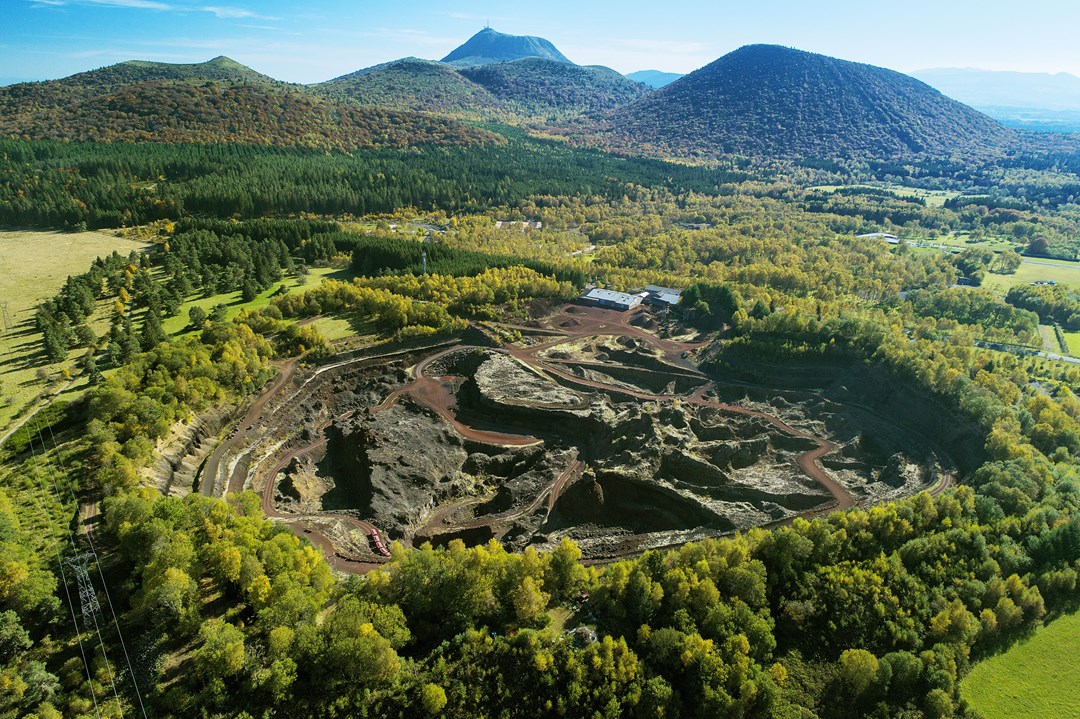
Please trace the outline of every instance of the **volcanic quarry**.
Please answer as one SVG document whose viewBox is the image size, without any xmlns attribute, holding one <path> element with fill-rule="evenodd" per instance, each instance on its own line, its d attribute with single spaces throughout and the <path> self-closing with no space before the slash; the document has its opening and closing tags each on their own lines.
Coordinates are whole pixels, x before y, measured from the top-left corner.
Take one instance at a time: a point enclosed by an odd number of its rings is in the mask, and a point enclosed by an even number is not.
<svg viewBox="0 0 1080 719">
<path fill-rule="evenodd" d="M 346 358 L 297 375 L 262 410 L 257 426 L 235 436 L 203 486 L 260 491 L 267 514 L 291 525 L 326 550 L 340 569 L 363 568 L 382 559 L 384 542 L 445 545 L 456 538 L 473 545 L 495 539 L 519 551 L 532 544 L 549 548 L 565 537 L 574 539 L 588 558 L 603 559 L 895 497 L 948 484 L 950 460 L 914 432 L 881 421 L 818 393 L 750 390 L 703 374 L 688 358 L 697 347 L 692 337 L 662 338 L 643 310 L 629 315 L 571 306 L 532 326 L 491 330 L 485 343 L 456 341 Z M 522 339 L 498 346 L 510 329 Z"/>
</svg>

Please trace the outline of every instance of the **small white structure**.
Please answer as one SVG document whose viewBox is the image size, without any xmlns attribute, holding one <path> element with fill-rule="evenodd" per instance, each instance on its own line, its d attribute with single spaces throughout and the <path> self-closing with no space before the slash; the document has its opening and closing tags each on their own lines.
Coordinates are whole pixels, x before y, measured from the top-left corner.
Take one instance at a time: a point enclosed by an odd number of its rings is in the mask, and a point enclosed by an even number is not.
<svg viewBox="0 0 1080 719">
<path fill-rule="evenodd" d="M 889 244 L 897 245 L 901 243 L 901 239 L 894 235 L 881 232 L 871 233 L 859 235 L 856 236 L 857 239 L 884 239 Z"/>
</svg>

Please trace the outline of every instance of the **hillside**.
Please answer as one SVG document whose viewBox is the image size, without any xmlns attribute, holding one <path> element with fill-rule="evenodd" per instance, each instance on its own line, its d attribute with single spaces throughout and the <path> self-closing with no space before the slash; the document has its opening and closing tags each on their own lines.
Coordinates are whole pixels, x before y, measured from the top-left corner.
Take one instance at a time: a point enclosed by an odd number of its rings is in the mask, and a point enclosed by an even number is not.
<svg viewBox="0 0 1080 719">
<path fill-rule="evenodd" d="M 358 71 L 311 87 L 324 96 L 392 110 L 422 111 L 443 114 L 481 116 L 500 105 L 499 100 L 484 88 L 469 80 L 448 65 L 416 58 L 406 58 Z"/>
<path fill-rule="evenodd" d="M 217 81 L 259 83 L 277 83 L 274 79 L 225 56 L 219 56 L 203 63 L 183 64 L 143 61 L 129 61 L 74 75 L 59 81 L 68 84 L 77 84 L 107 86 L 113 86 L 160 80 L 195 81 Z"/>
<path fill-rule="evenodd" d="M 735 154 L 777 157 L 826 157 L 885 158 L 894 156 L 992 153 L 1013 140 L 1013 133 L 991 119 L 947 97 L 918 80 L 894 71 L 777 46 L 756 45 L 743 47 L 613 114 L 602 141 L 619 148 L 634 148 L 681 156 Z"/>
<path fill-rule="evenodd" d="M 480 66 L 456 68 L 447 64 L 412 58 L 408 58 L 361 70 L 311 87 L 316 92 L 332 99 L 355 102 L 362 105 L 401 111 L 418 111 L 479 119 L 499 119 L 509 121 L 547 116 L 565 116 L 608 110 L 634 101 L 650 91 L 647 86 L 629 80 L 613 70 L 603 67 L 587 67 L 535 57 Z"/>
<path fill-rule="evenodd" d="M 683 74 L 666 72 L 655 70 L 643 70 L 627 74 L 627 79 L 645 84 L 655 89 L 663 87 L 683 77 Z"/>
<path fill-rule="evenodd" d="M 442 62 L 461 67 L 466 67 L 512 61 L 524 58 L 537 57 L 568 64 L 572 63 L 552 43 L 545 39 L 531 36 L 518 36 L 501 33 L 486 27 L 443 58 Z"/>
<path fill-rule="evenodd" d="M 650 91 L 646 85 L 633 82 L 611 69 L 597 66 L 585 67 L 538 58 L 526 58 L 515 61 L 463 69 L 460 74 L 484 88 L 497 98 L 525 115 L 583 113 L 605 110 L 624 105 L 644 96 Z"/>
<path fill-rule="evenodd" d="M 378 146 L 398 146 L 425 143 L 448 144 L 485 142 L 495 137 L 486 132 L 461 125 L 450 120 L 335 103 L 291 87 L 265 84 L 189 83 L 162 80 L 138 83 L 105 93 L 66 93 L 54 83 L 36 83 L 0 88 L 0 137 L 32 139 L 114 141 L 150 141 L 174 143 L 226 143 L 354 149 Z"/>
</svg>

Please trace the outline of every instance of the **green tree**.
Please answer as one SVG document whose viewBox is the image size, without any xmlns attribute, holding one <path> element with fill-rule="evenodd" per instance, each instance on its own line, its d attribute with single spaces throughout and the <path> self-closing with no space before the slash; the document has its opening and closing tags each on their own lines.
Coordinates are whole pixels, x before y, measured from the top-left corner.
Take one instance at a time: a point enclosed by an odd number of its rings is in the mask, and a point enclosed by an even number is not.
<svg viewBox="0 0 1080 719">
<path fill-rule="evenodd" d="M 190 308 L 188 313 L 189 321 L 189 326 L 197 330 L 202 328 L 208 318 L 207 312 L 201 307 L 197 305 L 195 305 Z"/>
</svg>

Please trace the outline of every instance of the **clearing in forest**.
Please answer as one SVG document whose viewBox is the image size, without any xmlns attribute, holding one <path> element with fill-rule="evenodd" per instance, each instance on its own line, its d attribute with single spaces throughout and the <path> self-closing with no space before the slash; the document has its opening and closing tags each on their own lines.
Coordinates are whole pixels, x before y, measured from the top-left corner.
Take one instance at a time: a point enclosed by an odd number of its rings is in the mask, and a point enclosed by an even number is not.
<svg viewBox="0 0 1080 719">
<path fill-rule="evenodd" d="M 108 255 L 115 251 L 124 254 L 149 247 L 146 242 L 126 237 L 117 237 L 115 232 L 54 232 L 15 230 L 0 232 L 0 430 L 48 388 L 65 386 L 56 380 L 62 367 L 74 367 L 74 359 L 86 350 L 72 350 L 65 362 L 45 366 L 41 353 L 40 338 L 33 325 L 36 304 L 57 294 L 68 276 L 85 272 L 95 258 Z M 55 379 L 42 379 L 37 375 L 42 368 Z M 70 390 L 80 390 L 78 381 Z"/>
<path fill-rule="evenodd" d="M 1080 613 L 1059 619 L 1036 631 L 1034 635 L 1006 652 L 979 663 L 963 682 L 962 693 L 974 708 L 987 719 L 1017 719 L 1033 717 L 1053 717 L 1060 719 L 1080 716 L 1080 663 L 1072 660 L 1080 637 Z"/>
</svg>

